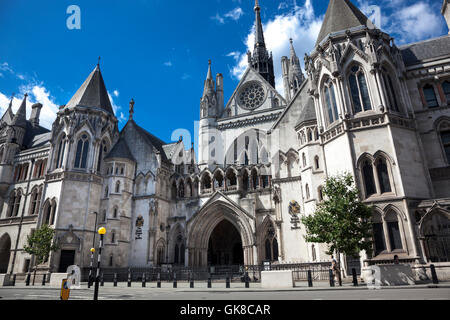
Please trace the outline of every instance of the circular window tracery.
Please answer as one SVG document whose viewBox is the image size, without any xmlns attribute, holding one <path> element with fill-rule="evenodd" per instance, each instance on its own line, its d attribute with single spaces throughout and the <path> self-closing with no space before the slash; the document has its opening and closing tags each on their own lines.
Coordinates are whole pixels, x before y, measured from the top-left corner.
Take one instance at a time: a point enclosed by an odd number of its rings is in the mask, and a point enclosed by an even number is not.
<svg viewBox="0 0 450 320">
<path fill-rule="evenodd" d="M 262 85 L 257 81 L 252 81 L 243 86 L 238 96 L 238 102 L 241 107 L 248 110 L 254 110 L 262 105 L 266 98 L 266 93 Z"/>
</svg>

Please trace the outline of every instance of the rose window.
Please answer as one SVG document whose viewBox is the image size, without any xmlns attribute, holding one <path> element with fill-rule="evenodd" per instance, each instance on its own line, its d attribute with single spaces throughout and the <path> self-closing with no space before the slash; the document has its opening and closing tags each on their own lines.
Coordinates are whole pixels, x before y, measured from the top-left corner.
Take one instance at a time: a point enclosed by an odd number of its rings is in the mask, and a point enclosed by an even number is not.
<svg viewBox="0 0 450 320">
<path fill-rule="evenodd" d="M 253 110 L 261 106 L 265 100 L 266 96 L 265 90 L 259 82 L 254 81 L 246 84 L 240 91 L 238 98 L 238 102 L 241 107 L 249 110 Z"/>
</svg>

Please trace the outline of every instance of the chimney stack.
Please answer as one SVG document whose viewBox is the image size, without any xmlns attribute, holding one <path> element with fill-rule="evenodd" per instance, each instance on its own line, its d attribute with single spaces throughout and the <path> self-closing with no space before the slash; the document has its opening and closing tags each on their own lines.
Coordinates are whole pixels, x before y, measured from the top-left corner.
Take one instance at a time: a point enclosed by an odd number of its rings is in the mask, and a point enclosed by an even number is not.
<svg viewBox="0 0 450 320">
<path fill-rule="evenodd" d="M 40 113 L 43 106 L 41 103 L 37 103 L 32 105 L 32 110 L 31 115 L 29 120 L 34 127 L 37 127 L 39 124 Z"/>
</svg>

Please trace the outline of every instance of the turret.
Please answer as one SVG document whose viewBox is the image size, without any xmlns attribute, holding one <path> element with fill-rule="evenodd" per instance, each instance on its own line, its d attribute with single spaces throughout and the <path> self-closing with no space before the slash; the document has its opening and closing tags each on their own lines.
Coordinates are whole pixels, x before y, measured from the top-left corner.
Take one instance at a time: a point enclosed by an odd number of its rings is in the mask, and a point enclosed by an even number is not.
<svg viewBox="0 0 450 320">
<path fill-rule="evenodd" d="M 260 13 L 260 9 L 259 5 L 258 0 L 256 0 L 254 9 L 255 13 L 255 43 L 253 55 L 249 52 L 248 57 L 249 65 L 257 71 L 275 88 L 275 79 L 274 72 L 273 59 L 272 54 L 267 51 L 264 38 L 263 30 Z"/>
<path fill-rule="evenodd" d="M 217 112 L 217 98 L 215 88 L 215 83 L 212 77 L 211 66 L 211 60 L 209 60 L 209 63 L 207 77 L 204 84 L 204 89 L 200 104 L 200 108 L 201 112 L 200 117 L 201 119 L 211 117 L 216 117 L 218 113 Z"/>
</svg>

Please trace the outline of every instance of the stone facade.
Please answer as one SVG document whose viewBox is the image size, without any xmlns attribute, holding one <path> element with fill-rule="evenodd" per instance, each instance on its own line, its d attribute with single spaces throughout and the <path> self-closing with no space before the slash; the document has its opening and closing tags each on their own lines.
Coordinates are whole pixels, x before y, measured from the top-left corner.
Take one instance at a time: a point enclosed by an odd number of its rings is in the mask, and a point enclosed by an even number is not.
<svg viewBox="0 0 450 320">
<path fill-rule="evenodd" d="M 219 73 L 214 80 L 210 61 L 200 105 L 198 162 L 192 147 L 188 150 L 182 141 L 167 144 L 139 126 L 133 119 L 134 101 L 130 101 L 130 119 L 120 133 L 98 65 L 66 106 L 61 106 L 51 131 L 39 126 L 40 104 L 34 105 L 31 119 L 25 119 L 26 98 L 15 115 L 9 107 L 0 121 L 0 273 L 25 273 L 35 262 L 23 249 L 27 235 L 44 223 L 53 226 L 60 248 L 39 268 L 52 272 L 62 272 L 71 264 L 88 267 L 91 260 L 90 248 L 98 243 L 97 229 L 103 225 L 107 230 L 102 265 L 108 267 L 156 266 L 164 264 L 200 267 L 211 265 L 254 265 L 269 260 L 275 263 L 324 261 L 329 259 L 325 245 L 305 242 L 301 216 L 313 214 L 317 204 L 323 199 L 322 188 L 326 177 L 345 172 L 352 174 L 361 193 L 361 200 L 374 207 L 374 252 L 362 252 L 359 258 L 343 257 L 346 273 L 355 265 L 389 263 L 395 256 L 419 269 L 433 262 L 445 273 L 449 263 L 450 208 L 450 37 L 446 36 L 398 47 L 390 36 L 380 31 L 348 0 L 331 0 L 315 49 L 305 57 L 305 74 L 301 69 L 297 55 L 291 44 L 290 57 L 282 57 L 284 97 L 274 87 L 273 60 L 265 45 L 259 5 L 255 6 L 256 43 L 254 52 L 249 54 L 249 66 L 228 102 L 224 103 L 223 76 Z M 448 13 L 444 2 L 443 15 Z"/>
</svg>

